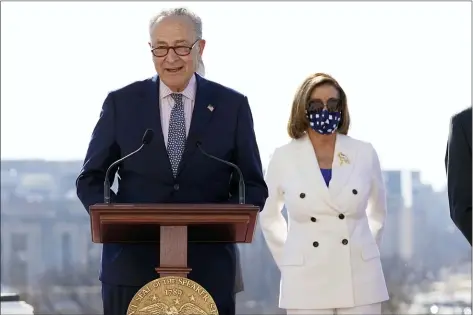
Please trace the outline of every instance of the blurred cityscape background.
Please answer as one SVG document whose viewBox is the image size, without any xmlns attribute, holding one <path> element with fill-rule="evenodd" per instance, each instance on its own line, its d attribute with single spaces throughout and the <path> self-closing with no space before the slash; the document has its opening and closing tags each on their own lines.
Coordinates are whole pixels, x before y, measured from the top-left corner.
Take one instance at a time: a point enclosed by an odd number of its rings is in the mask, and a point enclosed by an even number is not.
<svg viewBox="0 0 473 315">
<path fill-rule="evenodd" d="M 388 196 L 388 218 L 381 254 L 391 298 L 383 307 L 384 314 L 471 314 L 471 247 L 450 220 L 445 185 L 444 157 L 451 115 L 471 105 L 471 2 L 386 1 L 228 2 L 100 1 L 51 2 L 1 1 L 1 289 L 18 293 L 21 299 L 34 306 L 36 314 L 101 314 L 101 288 L 98 279 L 101 245 L 91 243 L 89 216 L 76 196 L 75 182 L 102 104 L 108 92 L 155 74 L 149 49 L 149 19 L 165 7 L 186 6 L 201 16 L 206 47 L 203 57 L 207 78 L 242 92 L 249 97 L 259 147 L 264 165 L 275 148 L 287 141 L 286 126 L 294 93 L 304 78 L 315 72 L 326 72 L 336 77 L 348 95 L 351 119 L 350 136 L 373 144 L 381 159 Z M 279 314 L 278 297 L 280 276 L 258 227 L 254 243 L 241 246 L 245 291 L 237 295 L 237 314 Z M 15 297 L 2 297 L 2 315 Z"/>
<path fill-rule="evenodd" d="M 81 161 L 51 162 L 36 160 L 1 160 L 1 284 L 20 294 L 22 299 L 33 306 L 36 314 L 101 314 L 101 288 L 98 279 L 101 245 L 91 243 L 89 216 L 76 196 L 75 180 L 81 166 Z M 471 314 L 471 248 L 450 220 L 446 194 L 445 190 L 434 191 L 431 186 L 421 183 L 419 171 L 383 171 L 388 195 L 388 218 L 384 241 L 381 249 L 384 269 L 392 299 L 384 305 L 383 313 L 390 314 Z M 254 243 L 241 245 L 241 256 L 244 270 L 245 292 L 238 294 L 237 314 L 275 314 L 284 313 L 277 307 L 280 276 L 258 227 Z"/>
</svg>

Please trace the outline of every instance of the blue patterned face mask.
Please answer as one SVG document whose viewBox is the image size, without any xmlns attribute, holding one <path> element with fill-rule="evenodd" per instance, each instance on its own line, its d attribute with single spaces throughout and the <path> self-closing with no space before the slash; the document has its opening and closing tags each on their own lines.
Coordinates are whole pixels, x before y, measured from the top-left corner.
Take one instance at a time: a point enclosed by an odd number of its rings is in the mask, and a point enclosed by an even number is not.
<svg viewBox="0 0 473 315">
<path fill-rule="evenodd" d="M 306 115 L 308 120 L 309 120 L 310 126 L 313 130 L 321 134 L 326 135 L 334 133 L 338 128 L 340 122 L 341 116 L 341 112 L 337 111 L 328 111 L 326 108 L 321 111 L 306 111 Z"/>
</svg>

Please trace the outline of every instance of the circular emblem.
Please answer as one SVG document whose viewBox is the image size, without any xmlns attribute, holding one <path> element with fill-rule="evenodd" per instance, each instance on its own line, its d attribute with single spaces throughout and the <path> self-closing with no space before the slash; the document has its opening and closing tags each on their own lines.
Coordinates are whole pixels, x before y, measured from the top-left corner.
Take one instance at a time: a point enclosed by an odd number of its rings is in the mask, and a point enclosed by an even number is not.
<svg viewBox="0 0 473 315">
<path fill-rule="evenodd" d="M 156 279 L 143 286 L 135 295 L 130 303 L 127 311 L 127 315 L 147 315 L 151 314 L 168 315 L 176 315 L 180 314 L 191 315 L 218 315 L 218 311 L 215 302 L 209 293 L 201 286 L 197 283 L 187 278 L 179 277 L 169 276 Z"/>
</svg>

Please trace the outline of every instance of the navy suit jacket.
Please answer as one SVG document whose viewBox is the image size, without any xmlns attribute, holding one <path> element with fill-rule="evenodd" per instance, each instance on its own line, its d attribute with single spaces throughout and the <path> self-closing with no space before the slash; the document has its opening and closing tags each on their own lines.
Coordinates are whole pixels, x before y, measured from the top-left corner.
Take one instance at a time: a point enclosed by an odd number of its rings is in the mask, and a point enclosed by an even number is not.
<svg viewBox="0 0 473 315">
<path fill-rule="evenodd" d="M 87 211 L 91 205 L 103 202 L 103 184 L 107 167 L 116 160 L 137 149 L 141 143 L 144 132 L 149 128 L 154 130 L 155 134 L 153 141 L 137 154 L 122 162 L 118 170 L 119 183 L 117 193 L 110 192 L 112 202 L 121 203 L 238 203 L 238 175 L 233 176 L 232 168 L 205 156 L 196 147 L 196 142 L 200 141 L 204 150 L 213 155 L 236 164 L 241 168 L 246 184 L 246 202 L 263 208 L 268 193 L 263 174 L 260 156 L 255 136 L 252 116 L 247 97 L 231 89 L 196 75 L 197 87 L 196 98 L 187 143 L 178 171 L 178 176 L 174 178 L 163 138 L 159 107 L 159 76 L 136 82 L 108 94 L 104 102 L 99 119 L 94 129 L 82 169 L 76 183 L 77 194 Z M 159 263 L 157 244 L 103 244 L 100 281 L 116 285 L 141 286 L 157 277 L 155 269 Z M 235 283 L 236 249 L 233 244 L 198 244 L 190 243 L 188 249 L 188 264 L 192 270 L 188 277 L 198 282 L 212 294 L 233 292 Z M 115 175 L 112 171 L 109 179 L 112 183 Z M 211 104 L 215 110 L 207 108 Z"/>
<path fill-rule="evenodd" d="M 450 214 L 453 221 L 471 245 L 472 243 L 472 132 L 472 108 L 470 107 L 451 117 L 449 136 L 445 158 L 445 165 L 447 173 L 447 187 L 450 210 Z"/>
</svg>

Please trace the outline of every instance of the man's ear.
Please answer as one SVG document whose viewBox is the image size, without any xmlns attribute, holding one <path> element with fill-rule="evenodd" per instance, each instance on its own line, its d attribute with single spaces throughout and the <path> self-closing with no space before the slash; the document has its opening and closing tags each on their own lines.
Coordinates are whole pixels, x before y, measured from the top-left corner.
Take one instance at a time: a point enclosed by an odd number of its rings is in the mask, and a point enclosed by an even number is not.
<svg viewBox="0 0 473 315">
<path fill-rule="evenodd" d="M 206 41 L 204 40 L 200 40 L 199 45 L 198 43 L 199 47 L 199 54 L 202 56 L 206 43 Z"/>
</svg>

